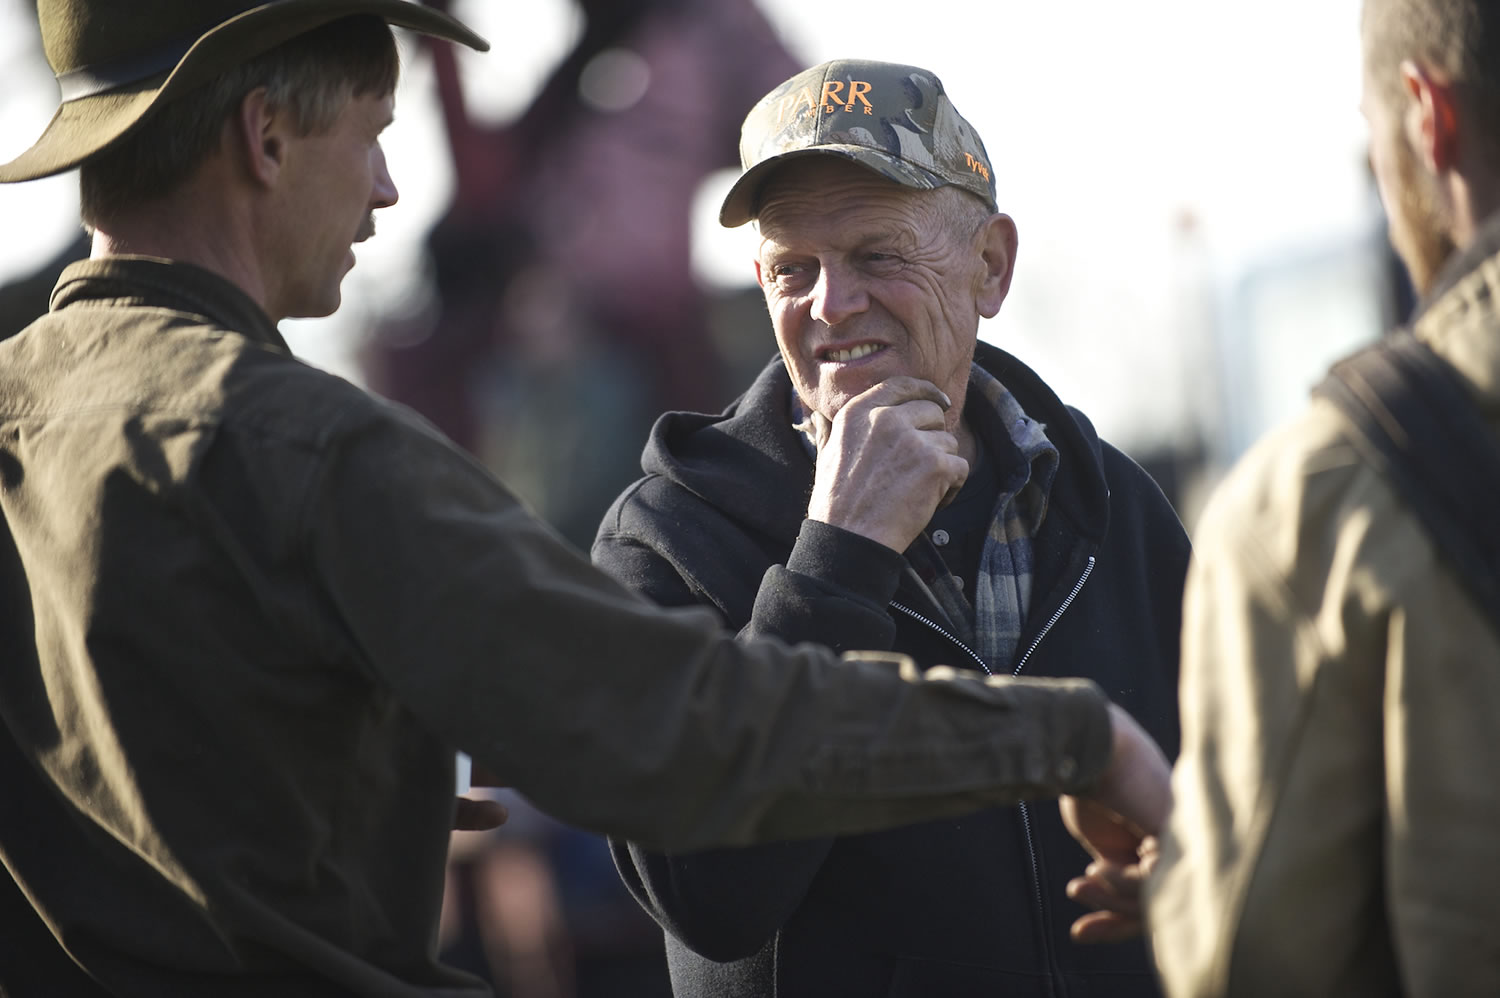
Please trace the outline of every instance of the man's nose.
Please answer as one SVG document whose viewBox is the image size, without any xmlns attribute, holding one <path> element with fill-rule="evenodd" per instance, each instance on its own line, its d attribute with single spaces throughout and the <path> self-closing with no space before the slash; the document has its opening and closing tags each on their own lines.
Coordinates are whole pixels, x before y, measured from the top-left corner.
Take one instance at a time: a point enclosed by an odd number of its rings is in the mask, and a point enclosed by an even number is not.
<svg viewBox="0 0 1500 998">
<path fill-rule="evenodd" d="M 383 150 L 377 145 L 373 153 L 375 158 L 374 169 L 374 184 L 372 189 L 371 198 L 373 208 L 385 208 L 393 205 L 399 200 L 399 193 L 389 170 Z"/>
<path fill-rule="evenodd" d="M 811 294 L 811 316 L 829 326 L 833 326 L 868 309 L 868 296 L 864 280 L 849 267 L 839 264 L 820 266 L 819 275 Z"/>
</svg>

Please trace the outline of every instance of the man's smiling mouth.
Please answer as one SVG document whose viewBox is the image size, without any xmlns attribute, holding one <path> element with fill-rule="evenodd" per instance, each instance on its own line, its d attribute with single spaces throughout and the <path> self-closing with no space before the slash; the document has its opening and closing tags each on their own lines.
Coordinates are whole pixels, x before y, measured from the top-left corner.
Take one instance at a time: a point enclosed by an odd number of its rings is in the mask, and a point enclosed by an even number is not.
<svg viewBox="0 0 1500 998">
<path fill-rule="evenodd" d="M 846 349 L 839 349 L 827 351 L 823 356 L 823 360 L 839 363 L 855 360 L 873 354 L 886 348 L 880 344 L 866 343 Z"/>
</svg>

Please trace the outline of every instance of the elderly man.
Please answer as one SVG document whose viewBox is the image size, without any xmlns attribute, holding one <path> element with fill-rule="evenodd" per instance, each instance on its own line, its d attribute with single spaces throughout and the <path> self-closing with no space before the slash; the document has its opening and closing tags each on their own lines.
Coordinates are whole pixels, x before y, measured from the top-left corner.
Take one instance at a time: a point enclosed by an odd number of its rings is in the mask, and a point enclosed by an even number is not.
<svg viewBox="0 0 1500 998">
<path fill-rule="evenodd" d="M 745 171 L 722 205 L 724 225 L 758 221 L 761 242 L 755 265 L 781 353 L 742 397 L 721 415 L 673 414 L 658 423 L 644 455 L 645 477 L 616 500 L 592 549 L 596 562 L 659 603 L 707 605 L 742 635 L 901 650 L 926 667 L 945 662 L 995 675 L 1090 676 L 1169 748 L 1176 743 L 1175 687 L 1180 595 L 1189 549 L 1180 523 L 1154 483 L 1014 357 L 976 341 L 980 319 L 998 313 L 1015 271 L 1017 227 L 996 209 L 994 169 L 983 145 L 930 72 L 909 66 L 840 60 L 798 74 L 765 97 L 745 119 L 741 148 Z M 1050 806 L 1020 806 L 866 835 L 810 839 L 743 850 L 663 854 L 634 843 L 614 842 L 617 863 L 636 896 L 665 928 L 674 986 L 681 996 L 732 996 L 1153 994 L 1156 986 L 1142 945 L 1085 949 L 1068 937 L 1075 908 L 1062 891 L 1086 860 Z M 934 514 L 932 461 L 961 468 L 965 481 Z"/>
<path fill-rule="evenodd" d="M 479 995 L 484 986 L 437 963 L 434 945 L 458 748 L 567 821 L 676 848 L 843 832 L 968 811 L 1021 796 L 1088 789 L 1150 829 L 1165 812 L 1165 762 L 1143 732 L 1089 683 L 921 679 L 888 660 L 838 662 L 827 650 L 734 642 L 707 613 L 664 613 L 599 573 L 421 420 L 291 358 L 275 322 L 334 311 L 356 242 L 373 234 L 373 213 L 398 197 L 380 148 L 399 64 L 388 22 L 482 47 L 462 24 L 406 0 L 40 0 L 40 31 L 65 101 L 41 139 L 0 171 L 0 181 L 20 181 L 77 167 L 94 256 L 63 273 L 47 316 L 0 346 L 0 861 L 0 989 L 8 995 Z M 926 469 L 929 508 L 961 474 L 944 453 Z"/>
<path fill-rule="evenodd" d="M 1495 828 L 1500 825 L 1500 740 L 1500 632 L 1492 610 L 1468 594 L 1460 574 L 1338 408 L 1323 397 L 1248 453 L 1214 497 L 1204 518 L 1186 600 L 1182 694 L 1184 750 L 1173 780 L 1178 799 L 1149 889 L 1148 917 L 1158 964 L 1172 996 L 1440 996 L 1500 994 L 1500 910 L 1496 904 Z M 1456 375 L 1455 388 L 1495 432 L 1500 424 L 1500 6 L 1488 0 L 1366 0 L 1363 14 L 1364 92 L 1371 156 L 1393 243 L 1423 298 L 1410 331 Z"/>
</svg>

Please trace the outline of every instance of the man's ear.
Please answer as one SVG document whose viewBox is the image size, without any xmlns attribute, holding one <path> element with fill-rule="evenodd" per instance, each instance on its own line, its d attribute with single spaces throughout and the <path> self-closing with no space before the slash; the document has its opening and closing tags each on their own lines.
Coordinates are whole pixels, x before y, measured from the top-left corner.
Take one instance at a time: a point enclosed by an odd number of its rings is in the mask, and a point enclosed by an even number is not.
<svg viewBox="0 0 1500 998">
<path fill-rule="evenodd" d="M 757 285 L 764 289 L 765 285 L 765 280 L 760 260 L 757 257 L 753 262 Z"/>
<path fill-rule="evenodd" d="M 1446 75 L 1409 60 L 1402 62 L 1399 70 L 1403 89 L 1411 99 L 1403 119 L 1407 137 L 1429 171 L 1435 174 L 1445 173 L 1455 167 L 1459 151 L 1459 113 L 1453 84 Z"/>
<path fill-rule="evenodd" d="M 990 318 L 998 313 L 1011 284 L 1018 245 L 1018 233 L 1014 222 L 1007 214 L 994 214 L 987 219 L 976 234 L 985 268 L 977 297 L 978 310 L 983 317 Z"/>
<path fill-rule="evenodd" d="M 290 121 L 286 110 L 272 107 L 268 102 L 266 88 L 260 86 L 244 96 L 230 122 L 233 133 L 230 147 L 243 168 L 245 175 L 258 185 L 269 187 L 275 184 L 285 160 Z"/>
</svg>

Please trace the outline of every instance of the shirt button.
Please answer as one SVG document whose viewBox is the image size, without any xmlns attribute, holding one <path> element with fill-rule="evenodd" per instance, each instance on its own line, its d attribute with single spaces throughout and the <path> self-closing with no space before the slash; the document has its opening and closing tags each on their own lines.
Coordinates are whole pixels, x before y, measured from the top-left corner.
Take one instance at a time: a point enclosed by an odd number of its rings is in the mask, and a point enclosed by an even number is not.
<svg viewBox="0 0 1500 998">
<path fill-rule="evenodd" d="M 932 532 L 931 539 L 936 546 L 946 546 L 950 540 L 950 536 L 946 530 L 941 529 L 937 529 Z"/>
</svg>

